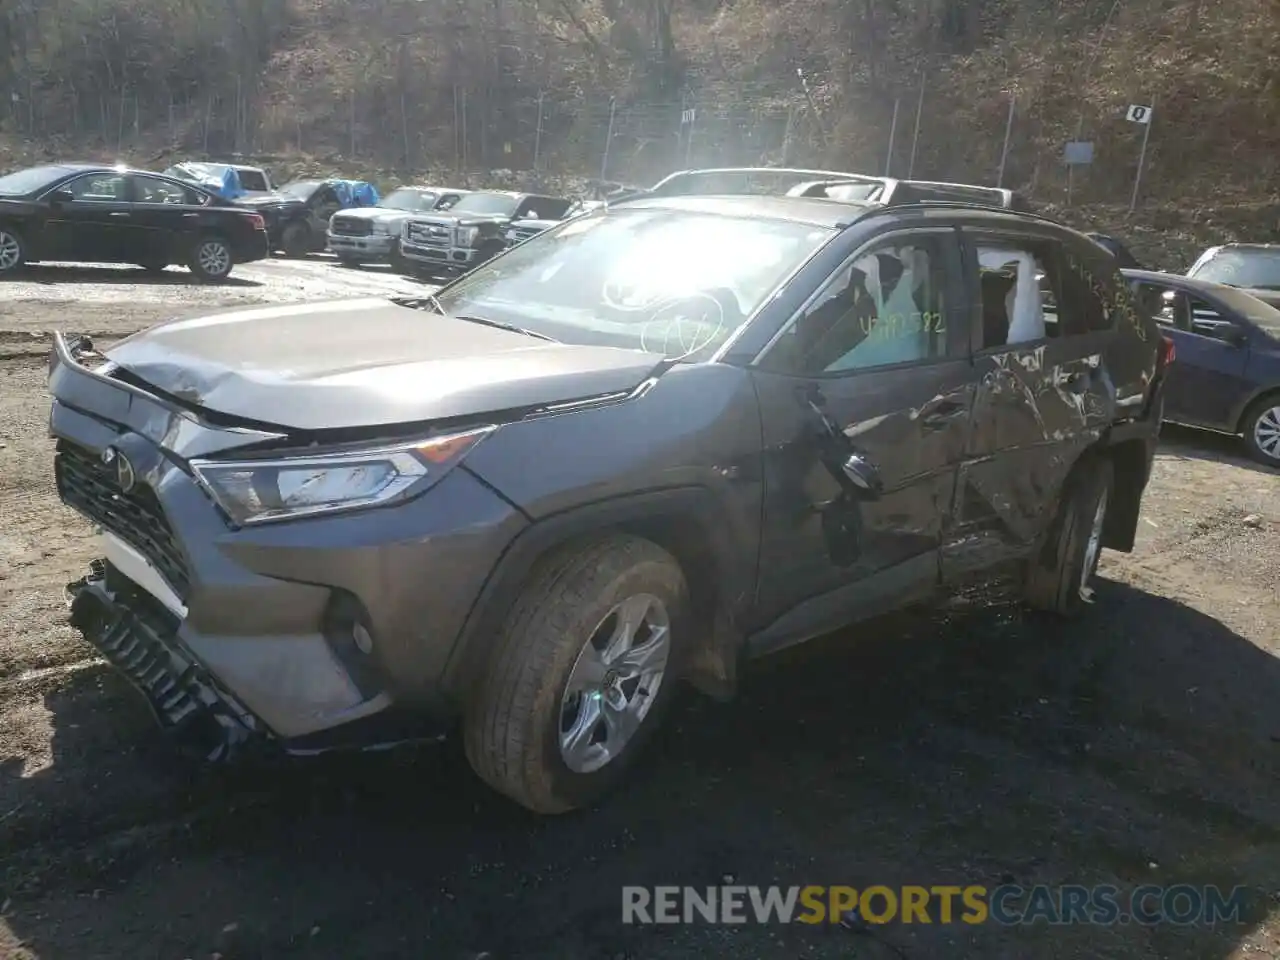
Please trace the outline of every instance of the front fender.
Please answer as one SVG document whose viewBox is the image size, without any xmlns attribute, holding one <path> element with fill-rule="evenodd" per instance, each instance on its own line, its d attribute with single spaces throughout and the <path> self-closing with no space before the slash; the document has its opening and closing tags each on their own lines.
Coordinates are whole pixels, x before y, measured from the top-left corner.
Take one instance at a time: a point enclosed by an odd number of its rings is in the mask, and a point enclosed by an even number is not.
<svg viewBox="0 0 1280 960">
<path fill-rule="evenodd" d="M 555 550 L 579 541 L 584 544 L 607 533 L 625 531 L 648 537 L 672 551 L 682 562 L 696 598 L 708 588 L 718 600 L 706 619 L 707 636 L 698 638 L 705 648 L 692 658 L 696 664 L 711 661 L 716 665 L 703 671 L 723 675 L 725 684 L 732 686 L 737 649 L 742 637 L 732 628 L 727 629 L 729 608 L 753 595 L 755 554 L 748 555 L 733 542 L 722 501 L 709 488 L 692 486 L 621 496 L 587 504 L 540 519 L 519 533 L 501 557 L 471 608 L 448 659 L 442 679 L 443 692 L 457 703 L 463 699 L 483 670 L 506 617 L 538 562 Z M 711 565 L 691 563 L 684 544 L 705 544 Z"/>
</svg>

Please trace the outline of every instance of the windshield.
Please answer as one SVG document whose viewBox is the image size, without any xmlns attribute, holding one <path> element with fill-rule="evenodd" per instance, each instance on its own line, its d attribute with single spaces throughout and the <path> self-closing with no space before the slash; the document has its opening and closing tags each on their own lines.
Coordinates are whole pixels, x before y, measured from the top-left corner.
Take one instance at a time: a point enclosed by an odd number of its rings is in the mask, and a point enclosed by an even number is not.
<svg viewBox="0 0 1280 960">
<path fill-rule="evenodd" d="M 788 221 L 733 217 L 693 211 L 622 209 L 566 222 L 516 247 L 438 293 L 439 302 L 447 313 L 511 324 L 564 342 L 640 349 L 679 359 L 700 359 L 710 354 L 747 320 L 784 280 L 835 234 L 832 229 Z"/>
<path fill-rule="evenodd" d="M 520 202 L 520 198 L 506 194 L 488 193 L 472 193 L 463 197 L 451 208 L 450 212 L 458 212 L 505 216 L 509 217 L 515 212 Z"/>
<path fill-rule="evenodd" d="M 1280 290 L 1280 248 L 1270 249 L 1228 249 L 1221 250 L 1205 261 L 1193 267 L 1188 275 L 1201 279 L 1246 288 Z"/>
<path fill-rule="evenodd" d="M 36 191 L 64 175 L 70 172 L 70 168 L 52 165 L 32 168 L 19 171 L 0 177 L 0 195 L 21 196 Z"/>
<path fill-rule="evenodd" d="M 280 192 L 289 196 L 305 200 L 321 186 L 321 181 L 296 181 L 280 188 Z"/>
<path fill-rule="evenodd" d="M 408 189 L 396 189 L 376 205 L 385 208 L 414 212 L 425 212 L 434 209 L 438 195 L 433 192 Z"/>
</svg>

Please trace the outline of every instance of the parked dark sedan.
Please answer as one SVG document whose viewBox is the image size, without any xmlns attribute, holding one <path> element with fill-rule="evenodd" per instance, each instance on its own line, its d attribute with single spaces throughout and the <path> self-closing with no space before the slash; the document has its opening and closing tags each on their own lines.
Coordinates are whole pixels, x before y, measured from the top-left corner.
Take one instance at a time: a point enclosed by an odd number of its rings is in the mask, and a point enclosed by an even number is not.
<svg viewBox="0 0 1280 960">
<path fill-rule="evenodd" d="M 1264 464 L 1280 468 L 1280 311 L 1254 296 L 1231 286 L 1183 276 L 1136 270 L 1124 270 L 1136 296 L 1174 342 L 1178 361 L 1170 370 L 1165 395 L 1165 420 L 1243 436 L 1253 457 Z"/>
<path fill-rule="evenodd" d="M 25 265 L 42 260 L 136 264 L 156 273 L 172 264 L 186 265 L 201 281 L 223 281 L 235 264 L 261 259 L 268 254 L 263 216 L 217 198 L 190 183 L 147 171 L 81 164 L 56 164 L 25 169 L 0 177 L 0 279 Z"/>
</svg>

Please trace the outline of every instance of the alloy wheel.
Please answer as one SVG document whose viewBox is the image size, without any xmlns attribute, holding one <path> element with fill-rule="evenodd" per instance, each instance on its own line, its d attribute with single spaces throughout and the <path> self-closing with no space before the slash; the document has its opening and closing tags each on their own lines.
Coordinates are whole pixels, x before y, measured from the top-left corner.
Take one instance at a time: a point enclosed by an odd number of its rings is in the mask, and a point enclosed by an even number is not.
<svg viewBox="0 0 1280 960">
<path fill-rule="evenodd" d="M 0 273 L 15 269 L 20 263 L 22 254 L 20 242 L 14 234 L 4 230 L 0 230 Z"/>
<path fill-rule="evenodd" d="M 1093 591 L 1089 584 L 1096 572 L 1100 554 L 1108 500 L 1108 491 L 1104 488 L 1100 495 L 1091 525 L 1089 536 L 1086 546 L 1079 588 L 1081 598 L 1088 602 L 1093 601 Z"/>
<path fill-rule="evenodd" d="M 197 253 L 197 259 L 202 271 L 211 276 L 219 277 L 229 272 L 231 267 L 231 256 L 226 244 L 220 241 L 210 240 L 201 244 Z"/>
<path fill-rule="evenodd" d="M 664 680 L 671 648 L 671 618 L 661 599 L 649 594 L 637 594 L 616 605 L 599 624 L 579 654 L 567 682 L 560 709 L 559 742 L 561 758 L 573 773 L 588 774 L 600 769 L 621 754 L 644 722 Z"/>
<path fill-rule="evenodd" d="M 1254 422 L 1253 431 L 1253 438 L 1258 448 L 1269 457 L 1275 460 L 1280 460 L 1280 404 L 1262 412 Z"/>
</svg>

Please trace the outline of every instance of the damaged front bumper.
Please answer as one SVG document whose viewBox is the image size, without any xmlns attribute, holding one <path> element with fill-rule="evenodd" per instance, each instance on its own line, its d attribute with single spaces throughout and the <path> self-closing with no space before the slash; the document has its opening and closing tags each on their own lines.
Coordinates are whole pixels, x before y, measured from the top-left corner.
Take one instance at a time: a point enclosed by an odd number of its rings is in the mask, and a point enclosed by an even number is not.
<svg viewBox="0 0 1280 960">
<path fill-rule="evenodd" d="M 145 698 L 161 727 L 208 762 L 227 760 L 251 743 L 265 744 L 272 739 L 255 717 L 217 684 L 178 639 L 180 621 L 167 609 L 140 590 L 105 559 L 92 562 L 89 574 L 65 587 L 71 623 Z"/>
</svg>

